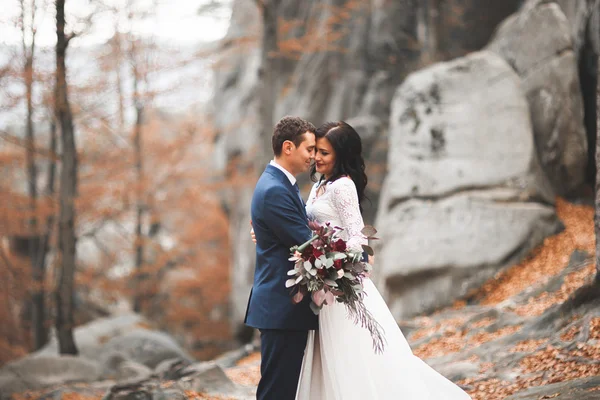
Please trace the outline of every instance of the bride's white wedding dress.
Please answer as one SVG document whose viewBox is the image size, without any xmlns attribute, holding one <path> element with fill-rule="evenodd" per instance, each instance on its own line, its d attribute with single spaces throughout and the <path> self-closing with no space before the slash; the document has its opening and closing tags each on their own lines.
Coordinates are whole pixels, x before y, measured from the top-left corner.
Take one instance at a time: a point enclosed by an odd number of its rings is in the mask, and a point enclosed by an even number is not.
<svg viewBox="0 0 600 400">
<path fill-rule="evenodd" d="M 469 400 L 470 396 L 414 355 L 385 302 L 370 279 L 365 279 L 364 286 L 366 307 L 383 328 L 386 342 L 383 354 L 376 354 L 373 349 L 371 336 L 367 329 L 357 326 L 347 315 L 346 307 L 339 303 L 324 306 L 319 315 L 319 332 L 310 331 L 302 367 L 296 400 L 305 400 Z M 340 236 L 353 248 L 358 248 L 367 241 L 360 232 L 364 226 L 359 207 L 356 189 L 352 179 L 344 177 L 330 183 L 317 195 L 317 184 L 312 188 L 306 207 L 309 217 L 322 223 L 329 222 L 344 229 Z"/>
</svg>

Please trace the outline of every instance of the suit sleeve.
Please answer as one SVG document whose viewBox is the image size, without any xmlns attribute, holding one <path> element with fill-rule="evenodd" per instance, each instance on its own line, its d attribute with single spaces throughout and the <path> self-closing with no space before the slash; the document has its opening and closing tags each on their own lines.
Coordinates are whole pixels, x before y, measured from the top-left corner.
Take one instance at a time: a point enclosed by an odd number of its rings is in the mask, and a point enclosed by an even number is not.
<svg viewBox="0 0 600 400">
<path fill-rule="evenodd" d="M 277 188 L 270 190 L 265 198 L 264 209 L 265 222 L 274 234 L 282 241 L 285 246 L 289 247 L 302 244 L 311 238 L 312 234 L 304 215 L 295 203 L 290 192 L 284 188 Z"/>
</svg>

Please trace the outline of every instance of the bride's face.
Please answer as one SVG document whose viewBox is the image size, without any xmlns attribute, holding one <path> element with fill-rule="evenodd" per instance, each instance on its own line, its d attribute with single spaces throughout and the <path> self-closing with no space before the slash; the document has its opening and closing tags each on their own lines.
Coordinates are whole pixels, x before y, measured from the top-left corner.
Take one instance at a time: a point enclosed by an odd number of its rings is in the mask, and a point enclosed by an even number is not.
<svg viewBox="0 0 600 400">
<path fill-rule="evenodd" d="M 336 158 L 334 149 L 331 144 L 327 138 L 323 137 L 316 140 L 316 150 L 315 161 L 316 171 L 321 174 L 328 178 L 330 177 L 333 172 L 334 167 Z"/>
</svg>

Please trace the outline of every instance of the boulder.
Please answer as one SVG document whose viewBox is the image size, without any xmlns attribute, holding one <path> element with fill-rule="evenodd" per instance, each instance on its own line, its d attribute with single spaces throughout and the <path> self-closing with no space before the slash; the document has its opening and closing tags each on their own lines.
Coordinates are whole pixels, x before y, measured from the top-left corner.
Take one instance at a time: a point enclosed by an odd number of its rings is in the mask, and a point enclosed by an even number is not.
<svg viewBox="0 0 600 400">
<path fill-rule="evenodd" d="M 121 383 L 114 385 L 106 392 L 102 398 L 104 400 L 183 400 L 188 398 L 183 388 L 176 383 L 169 385 L 163 385 L 160 381 L 152 379 L 140 379 Z"/>
<path fill-rule="evenodd" d="M 99 379 L 100 375 L 100 366 L 90 360 L 74 356 L 53 356 L 49 355 L 43 356 L 31 356 L 31 355 L 5 365 L 0 371 L 0 393 L 3 395 L 31 390 L 36 390 L 61 384 L 77 382 L 93 382 Z"/>
<path fill-rule="evenodd" d="M 502 23 L 487 49 L 496 53 L 505 59 L 521 78 L 523 89 L 527 96 L 538 157 L 557 194 L 564 195 L 578 189 L 584 180 L 587 161 L 587 141 L 584 123 L 583 99 L 580 86 L 577 55 L 573 43 L 570 24 L 565 15 L 557 4 L 539 0 L 529 2 L 517 13 L 508 18 Z"/>
<path fill-rule="evenodd" d="M 595 0 L 554 0 L 560 7 L 562 11 L 568 20 L 574 48 L 578 54 L 588 43 L 596 54 L 600 54 L 600 8 Z M 539 0 L 528 0 L 537 2 Z"/>
<path fill-rule="evenodd" d="M 111 317 L 101 318 L 75 328 L 74 333 L 74 339 L 79 352 L 79 356 L 93 360 L 97 359 L 104 344 L 113 338 L 141 328 L 150 325 L 141 315 L 132 313 Z M 47 346 L 32 354 L 35 356 L 40 355 L 54 355 L 58 354 L 58 341 L 54 335 Z"/>
<path fill-rule="evenodd" d="M 557 231 L 560 227 L 553 208 L 553 192 L 538 163 L 531 128 L 528 105 L 518 76 L 502 58 L 490 51 L 480 51 L 447 63 L 439 63 L 410 75 L 398 89 L 393 100 L 390 121 L 388 171 L 381 197 L 376 225 L 382 240 L 376 243 L 376 279 L 395 317 L 403 318 L 447 304 L 476 287 L 503 267 L 517 261 L 547 236 Z"/>
<path fill-rule="evenodd" d="M 153 369 L 163 361 L 174 358 L 181 358 L 187 360 L 193 360 L 179 345 L 175 340 L 168 335 L 162 332 L 139 329 L 121 336 L 111 339 L 103 346 L 98 355 L 103 365 L 107 365 L 116 357 L 121 357 L 126 360 L 134 361 Z"/>
<path fill-rule="evenodd" d="M 154 372 L 160 379 L 165 380 L 178 380 L 186 374 L 185 369 L 192 364 L 190 361 L 184 359 L 176 358 L 165 360 L 156 366 Z"/>
</svg>

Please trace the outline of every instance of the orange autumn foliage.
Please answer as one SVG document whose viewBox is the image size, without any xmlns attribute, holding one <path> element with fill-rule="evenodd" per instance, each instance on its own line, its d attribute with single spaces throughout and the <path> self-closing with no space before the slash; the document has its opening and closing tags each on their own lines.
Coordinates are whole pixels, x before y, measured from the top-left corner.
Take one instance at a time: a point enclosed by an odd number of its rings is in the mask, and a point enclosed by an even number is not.
<svg viewBox="0 0 600 400">
<path fill-rule="evenodd" d="M 138 291 L 144 298 L 143 312 L 157 328 L 166 330 L 180 340 L 191 353 L 202 359 L 212 358 L 230 347 L 229 303 L 230 279 L 229 221 L 222 207 L 220 191 L 231 183 L 222 180 L 213 172 L 210 162 L 213 138 L 209 125 L 198 125 L 195 116 L 172 116 L 158 113 L 149 113 L 144 128 L 145 175 L 143 181 L 138 181 L 132 171 L 132 148 L 117 147 L 103 139 L 95 140 L 93 131 L 83 133 L 79 180 L 79 196 L 76 201 L 79 244 L 86 243 L 83 251 L 79 251 L 76 291 L 88 309 L 78 312 L 77 324 L 88 322 L 93 316 L 90 304 L 109 310 Z M 23 168 L 21 161 L 10 165 L 3 165 L 5 172 L 10 172 L 15 180 L 5 180 L 0 188 L 0 222 L 3 245 L 0 260 L 0 286 L 2 301 L 0 305 L 0 365 L 31 351 L 23 309 L 29 301 L 28 291 L 31 286 L 28 256 L 11 253 L 11 245 L 17 237 L 29 235 L 26 223 L 31 214 L 27 197 L 11 191 Z M 130 223 L 139 192 L 143 195 L 147 215 L 143 229 L 144 263 L 139 271 L 132 270 L 130 263 L 137 243 Z M 37 210 L 42 219 L 57 212 L 52 199 L 41 198 Z M 13 158 L 20 161 L 18 145 L 0 153 L 3 158 Z M 51 292 L 53 265 L 49 266 L 46 291 Z M 154 226 L 158 226 L 157 233 L 150 233 Z M 131 284 L 139 277 L 139 286 Z"/>
<path fill-rule="evenodd" d="M 595 251 L 595 239 L 593 223 L 594 209 L 590 206 L 570 203 L 558 197 L 556 203 L 556 211 L 559 219 L 563 222 L 565 229 L 556 235 L 546 238 L 541 246 L 535 249 L 532 254 L 520 263 L 504 271 L 499 272 L 494 278 L 485 283 L 475 296 L 485 305 L 497 304 L 529 287 L 545 282 L 565 268 L 568 264 L 570 255 L 576 250 L 581 250 L 593 255 Z"/>
</svg>

